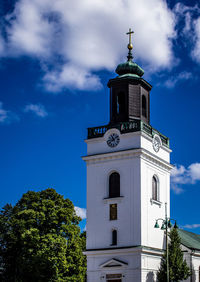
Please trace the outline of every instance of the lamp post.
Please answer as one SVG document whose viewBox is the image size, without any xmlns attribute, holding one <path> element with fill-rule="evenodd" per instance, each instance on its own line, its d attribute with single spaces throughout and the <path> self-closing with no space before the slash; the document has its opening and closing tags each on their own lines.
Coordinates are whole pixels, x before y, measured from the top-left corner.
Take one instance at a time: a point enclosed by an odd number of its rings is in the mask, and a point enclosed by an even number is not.
<svg viewBox="0 0 200 282">
<path fill-rule="evenodd" d="M 156 224 L 155 222 L 154 228 L 160 228 L 158 222 L 160 219 L 162 222 L 161 230 L 165 230 L 166 236 L 166 256 L 167 272 L 167 282 L 169 282 L 169 259 L 168 255 L 169 257 L 168 250 L 168 228 L 171 228 L 172 227 L 171 220 L 175 221 L 174 228 L 178 228 L 177 223 L 176 225 L 176 220 L 172 219 L 170 219 L 167 215 L 167 203 L 165 203 L 165 219 L 160 218 L 156 219 Z"/>
</svg>

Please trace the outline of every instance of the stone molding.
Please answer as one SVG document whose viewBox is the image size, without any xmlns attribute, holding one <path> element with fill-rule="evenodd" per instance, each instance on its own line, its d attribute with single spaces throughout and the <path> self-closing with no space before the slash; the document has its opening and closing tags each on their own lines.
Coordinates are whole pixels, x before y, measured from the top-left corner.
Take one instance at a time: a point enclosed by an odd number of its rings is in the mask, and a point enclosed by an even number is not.
<svg viewBox="0 0 200 282">
<path fill-rule="evenodd" d="M 121 159 L 126 159 L 130 158 L 135 157 L 135 158 L 140 157 L 144 160 L 146 160 L 151 163 L 157 166 L 161 167 L 169 172 L 174 166 L 158 157 L 153 154 L 149 152 L 145 149 L 139 148 L 135 148 L 137 149 L 131 149 L 114 152 L 97 154 L 93 155 L 83 156 L 82 159 L 87 162 L 87 164 L 95 163 L 99 163 L 112 160 Z"/>
</svg>

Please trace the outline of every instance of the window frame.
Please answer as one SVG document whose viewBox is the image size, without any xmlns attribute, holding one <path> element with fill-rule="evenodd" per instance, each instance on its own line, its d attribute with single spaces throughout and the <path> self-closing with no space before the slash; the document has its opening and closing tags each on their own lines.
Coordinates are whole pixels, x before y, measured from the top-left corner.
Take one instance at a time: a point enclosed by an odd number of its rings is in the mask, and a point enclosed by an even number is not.
<svg viewBox="0 0 200 282">
<path fill-rule="evenodd" d="M 108 180 L 108 198 L 112 199 L 113 198 L 120 198 L 121 196 L 121 180 L 120 173 L 116 171 L 112 171 L 109 175 Z M 115 188 L 111 186 L 116 184 L 115 183 L 111 183 L 111 181 L 115 181 L 117 180 L 113 180 L 110 178 L 115 176 L 113 175 L 117 175 L 118 177 L 118 182 L 116 186 L 115 186 L 117 190 L 116 192 L 115 189 Z"/>
<path fill-rule="evenodd" d="M 160 198 L 160 182 L 158 177 L 155 173 L 152 177 L 151 188 L 151 203 L 156 203 L 160 205 L 161 205 Z M 155 190 L 154 185 L 156 182 L 156 191 L 153 190 Z M 155 181 L 155 182 L 152 181 L 156 180 Z"/>
<path fill-rule="evenodd" d="M 118 240 L 117 236 L 118 238 L 117 229 L 112 229 L 112 242 L 111 246 L 116 246 L 117 244 L 117 238 Z"/>
</svg>

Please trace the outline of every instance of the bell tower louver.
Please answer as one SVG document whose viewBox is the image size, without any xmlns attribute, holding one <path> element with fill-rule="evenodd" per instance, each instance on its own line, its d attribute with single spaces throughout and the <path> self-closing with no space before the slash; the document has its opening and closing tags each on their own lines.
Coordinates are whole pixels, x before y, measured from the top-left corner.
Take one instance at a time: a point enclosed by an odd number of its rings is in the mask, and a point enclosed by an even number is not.
<svg viewBox="0 0 200 282">
<path fill-rule="evenodd" d="M 133 46 L 131 42 L 131 33 L 133 33 L 130 29 L 128 33 L 130 35 L 128 49 L 129 50 L 126 62 L 118 65 L 115 71 L 118 75 L 115 79 L 109 79 L 108 86 L 110 89 L 110 123 L 130 121 L 134 119 L 138 119 L 148 123 L 150 122 L 150 102 L 149 96 L 152 86 L 146 81 L 142 77 L 144 73 L 143 69 L 134 62 L 133 63 L 133 59 L 132 50 Z"/>
</svg>

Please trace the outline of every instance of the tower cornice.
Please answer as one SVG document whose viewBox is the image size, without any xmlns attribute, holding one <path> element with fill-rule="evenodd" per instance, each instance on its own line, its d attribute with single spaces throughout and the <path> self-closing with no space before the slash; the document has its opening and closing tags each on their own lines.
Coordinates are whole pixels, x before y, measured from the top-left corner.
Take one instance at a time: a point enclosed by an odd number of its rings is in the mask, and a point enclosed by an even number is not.
<svg viewBox="0 0 200 282">
<path fill-rule="evenodd" d="M 140 83 L 141 85 L 149 91 L 152 89 L 152 85 L 150 84 L 144 79 L 133 74 L 129 73 L 127 74 L 121 75 L 111 79 L 108 81 L 107 85 L 109 88 L 113 85 L 120 83 L 124 82 L 123 81 L 133 85 L 136 84 Z"/>
<path fill-rule="evenodd" d="M 152 254 L 157 256 L 161 256 L 164 252 L 162 249 L 145 246 L 139 245 L 135 245 L 137 246 L 129 246 L 119 247 L 109 248 L 91 249 L 86 249 L 88 250 L 84 251 L 84 254 L 88 256 L 91 255 L 91 256 L 95 254 L 96 255 L 105 255 L 105 254 L 109 255 L 110 253 L 113 255 L 128 253 L 136 253 L 140 252 L 146 254 Z"/>
<path fill-rule="evenodd" d="M 111 160 L 137 157 L 141 156 L 140 157 L 159 167 L 161 167 L 165 170 L 169 172 L 171 171 L 171 170 L 174 166 L 170 164 L 170 163 L 151 153 L 145 149 L 141 148 L 137 148 L 133 149 L 123 150 L 115 152 L 103 153 L 85 156 L 82 157 L 82 159 L 88 163 L 98 163 L 103 161 L 103 162 Z"/>
</svg>

